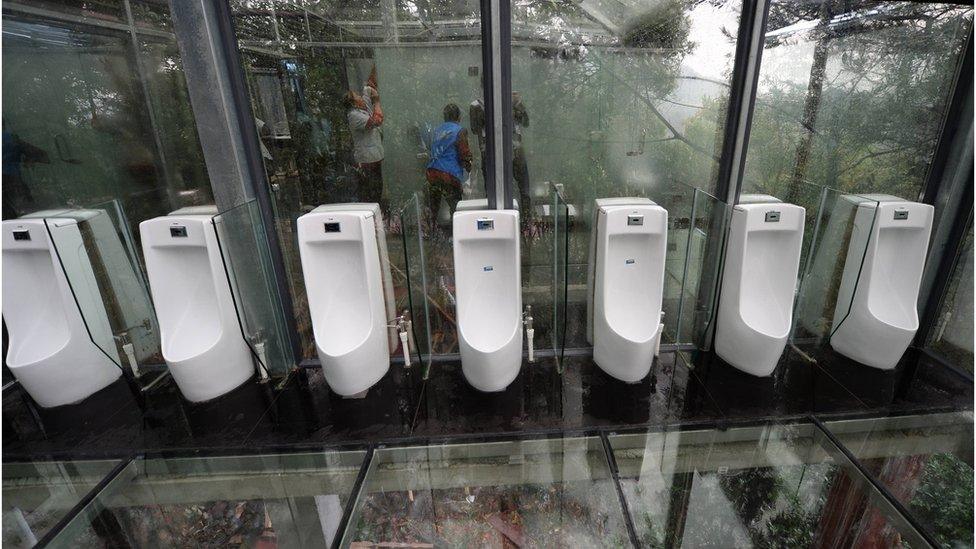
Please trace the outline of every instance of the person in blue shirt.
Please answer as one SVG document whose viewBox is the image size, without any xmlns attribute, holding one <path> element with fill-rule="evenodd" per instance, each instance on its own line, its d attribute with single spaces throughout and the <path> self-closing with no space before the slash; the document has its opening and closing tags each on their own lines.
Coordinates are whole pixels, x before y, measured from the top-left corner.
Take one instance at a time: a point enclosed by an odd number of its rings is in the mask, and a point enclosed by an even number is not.
<svg viewBox="0 0 976 549">
<path fill-rule="evenodd" d="M 443 110 L 444 122 L 434 130 L 429 161 L 426 166 L 427 192 L 431 216 L 436 218 L 442 198 L 446 200 L 452 216 L 462 195 L 462 182 L 472 167 L 472 157 L 467 138 L 467 130 L 459 124 L 461 116 L 459 106 L 450 102 Z"/>
</svg>

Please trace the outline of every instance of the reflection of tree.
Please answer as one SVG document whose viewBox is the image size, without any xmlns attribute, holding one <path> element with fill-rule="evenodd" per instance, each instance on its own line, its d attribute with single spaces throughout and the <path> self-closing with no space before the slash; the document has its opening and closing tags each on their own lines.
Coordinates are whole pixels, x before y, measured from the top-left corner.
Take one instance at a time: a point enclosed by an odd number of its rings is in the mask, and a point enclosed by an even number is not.
<svg viewBox="0 0 976 549">
<path fill-rule="evenodd" d="M 948 5 L 862 2 L 844 3 L 829 0 L 821 4 L 774 2 L 770 9 L 764 65 L 764 84 L 770 88 L 758 98 L 751 139 L 747 184 L 788 199 L 796 199 L 800 183 L 811 182 L 857 192 L 883 192 L 914 199 L 926 172 L 938 135 L 957 60 L 963 49 L 972 14 L 972 8 Z M 787 60 L 803 42 L 812 42 L 809 76 L 804 84 L 788 81 L 768 67 L 779 54 Z"/>
</svg>

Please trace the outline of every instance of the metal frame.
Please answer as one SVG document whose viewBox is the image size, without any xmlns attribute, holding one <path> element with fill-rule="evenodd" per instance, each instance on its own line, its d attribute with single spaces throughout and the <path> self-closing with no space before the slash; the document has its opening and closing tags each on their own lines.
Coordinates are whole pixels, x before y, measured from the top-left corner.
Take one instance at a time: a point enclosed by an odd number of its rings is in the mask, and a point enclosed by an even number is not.
<svg viewBox="0 0 976 549">
<path fill-rule="evenodd" d="M 511 89 L 511 16 L 509 0 L 480 0 L 481 11 L 483 92 L 484 96 L 486 144 L 485 164 L 485 189 L 489 209 L 512 209 L 512 126 Z"/>
<path fill-rule="evenodd" d="M 968 39 L 953 82 L 953 92 L 946 110 L 936 150 L 933 156 L 924 185 L 919 194 L 918 200 L 927 204 L 935 204 L 946 169 L 949 162 L 954 143 L 965 128 L 964 112 L 966 109 L 967 95 L 973 84 L 973 32 L 971 28 Z"/>
<path fill-rule="evenodd" d="M 741 181 L 743 176 L 758 83 L 768 14 L 771 0 L 743 0 L 737 39 L 722 149 L 719 164 L 715 195 L 731 205 L 737 204 L 741 189 Z"/>
<path fill-rule="evenodd" d="M 968 227 L 973 215 L 973 129 L 972 124 L 973 102 L 973 33 L 971 29 L 955 78 L 953 91 L 927 177 L 919 198 L 923 203 L 935 205 L 937 217 L 929 249 L 928 260 L 937 262 L 928 267 L 923 278 L 920 323 L 914 341 L 915 346 L 924 348 L 937 322 L 939 312 L 949 286 Z"/>
<path fill-rule="evenodd" d="M 136 457 L 133 453 L 119 460 L 121 461 L 87 493 L 66 513 L 61 518 L 45 535 L 40 538 L 36 546 L 39 547 L 46 547 L 77 517 L 83 512 L 88 505 L 92 503 L 103 490 L 123 472 L 126 470 Z"/>
<path fill-rule="evenodd" d="M 500 64 L 499 56 L 494 47 L 498 30 L 493 21 L 494 6 L 498 4 L 498 0 L 480 0 L 481 15 L 482 91 L 485 116 L 485 151 L 483 168 L 485 179 L 485 190 L 489 209 L 496 209 L 498 205 L 498 189 L 504 186 L 504 177 L 498 177 L 496 167 L 498 163 L 496 159 L 498 152 L 496 146 L 497 138 L 496 127 L 501 124 L 496 118 L 495 96 L 496 84 L 496 61 Z M 497 184 L 501 181 L 502 185 Z"/>
</svg>

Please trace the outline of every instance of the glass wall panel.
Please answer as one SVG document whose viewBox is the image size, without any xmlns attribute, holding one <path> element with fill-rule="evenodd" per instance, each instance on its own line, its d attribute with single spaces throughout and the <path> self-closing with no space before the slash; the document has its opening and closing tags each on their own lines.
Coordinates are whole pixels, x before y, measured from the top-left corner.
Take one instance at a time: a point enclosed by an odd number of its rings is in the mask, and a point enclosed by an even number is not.
<svg viewBox="0 0 976 549">
<path fill-rule="evenodd" d="M 559 184 L 578 218 L 569 236 L 567 330 L 566 347 L 585 347 L 586 276 L 594 200 L 599 198 L 648 197 L 669 211 L 668 248 L 664 293 L 664 343 L 678 343 L 682 287 L 697 287 L 699 280 L 684 277 L 696 187 L 711 192 L 716 185 L 718 157 L 721 151 L 741 4 L 735 0 L 700 3 L 669 1 L 618 4 L 594 2 L 512 2 L 513 169 L 516 199 L 524 221 L 523 258 L 542 256 L 536 248 L 546 245 L 534 237 L 543 219 L 539 217 L 551 184 Z M 523 270 L 524 286 L 549 284 L 542 273 Z"/>
<path fill-rule="evenodd" d="M 973 323 L 974 319 L 973 298 L 974 283 L 973 274 L 973 225 L 970 219 L 965 239 L 958 255 L 948 290 L 943 298 L 941 309 L 937 318 L 937 323 L 930 336 L 928 347 L 942 355 L 956 366 L 972 372 L 974 359 L 973 350 Z"/>
<path fill-rule="evenodd" d="M 33 546 L 54 526 L 99 482 L 118 464 L 119 460 L 99 460 L 93 461 L 9 462 L 3 462 L 3 495 L 2 544 L 6 547 L 28 548 Z"/>
<path fill-rule="evenodd" d="M 484 147 L 479 5 L 475 0 L 436 3 L 390 0 L 341 4 L 298 4 L 285 0 L 236 0 L 231 3 L 251 101 L 282 242 L 306 358 L 314 358 L 314 346 L 294 227 L 297 217 L 322 204 L 357 202 L 380 203 L 388 226 L 399 225 L 391 205 L 399 205 L 417 193 L 432 234 L 427 237 L 430 265 L 443 265 L 445 297 L 430 296 L 437 301 L 431 313 L 441 315 L 453 291 L 450 222 L 458 200 L 485 197 L 482 153 Z M 457 351 L 452 327 L 431 348 L 436 353 Z M 431 319 L 435 335 L 441 320 L 451 326 L 449 319 Z M 405 278 L 397 279 L 398 293 L 403 291 Z"/>
<path fill-rule="evenodd" d="M 361 451 L 297 454 L 236 456 L 169 459 L 138 459 L 132 462 L 113 480 L 52 540 L 50 547 L 142 547 L 239 546 L 326 547 L 332 544 L 366 453 Z"/>
<path fill-rule="evenodd" d="M 803 181 L 856 193 L 884 193 L 908 200 L 917 199 L 932 160 L 958 64 L 972 25 L 972 6 L 935 3 L 817 0 L 771 2 L 743 185 L 743 193 L 766 193 L 793 203 Z"/>
<path fill-rule="evenodd" d="M 175 38 L 162 21 L 168 19 L 168 5 L 152 3 L 156 17 L 141 19 L 140 25 L 127 18 L 125 0 L 109 0 L 83 6 L 73 2 L 4 3 L 3 174 L 3 218 L 12 218 L 38 210 L 89 206 L 118 199 L 131 225 L 130 233 L 138 235 L 137 223 L 187 205 L 210 203 L 212 198 L 186 90 Z"/>
<path fill-rule="evenodd" d="M 665 192 L 677 182 L 707 190 L 714 189 L 718 154 L 721 149 L 740 8 L 739 1 L 721 1 L 691 4 L 675 1 L 618 4 L 558 2 L 545 4 L 517 1 L 512 4 L 512 69 L 515 176 L 520 200 L 528 205 L 536 195 L 545 196 L 545 182 L 564 183 L 568 193 L 587 204 L 596 198 L 646 195 L 655 190 Z"/>
</svg>

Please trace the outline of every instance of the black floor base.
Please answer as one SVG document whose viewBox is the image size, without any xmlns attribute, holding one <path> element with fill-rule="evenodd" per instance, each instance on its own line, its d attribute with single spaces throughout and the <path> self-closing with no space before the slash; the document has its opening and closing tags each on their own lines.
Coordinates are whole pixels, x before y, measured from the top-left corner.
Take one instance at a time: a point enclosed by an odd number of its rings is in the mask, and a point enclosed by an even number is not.
<svg viewBox="0 0 976 549">
<path fill-rule="evenodd" d="M 813 414 L 830 415 L 889 414 L 903 411 L 972 408 L 973 386 L 924 353 L 910 351 L 894 371 L 882 371 L 857 364 L 825 348 L 788 349 L 773 376 L 761 379 L 741 372 L 711 353 L 662 353 L 648 377 L 636 384 L 626 384 L 607 375 L 587 356 L 566 356 L 560 372 L 552 357 L 524 364 L 517 379 L 504 391 L 489 394 L 475 391 L 464 379 L 459 362 L 434 363 L 427 380 L 422 379 L 422 366 L 393 365 L 389 373 L 362 398 L 344 398 L 330 391 L 319 368 L 299 368 L 280 391 L 253 380 L 216 400 L 195 405 L 184 400 L 170 377 L 148 393 L 135 396 L 123 379 L 76 405 L 45 410 L 37 406 L 18 386 L 3 392 L 3 459 L 122 456 L 135 452 L 184 453 L 208 449 L 275 448 L 389 441 L 429 440 L 516 432 L 583 431 L 594 428 L 626 429 L 654 425 L 697 422 L 719 425 L 732 421 Z"/>
</svg>

